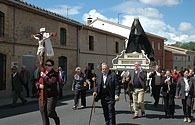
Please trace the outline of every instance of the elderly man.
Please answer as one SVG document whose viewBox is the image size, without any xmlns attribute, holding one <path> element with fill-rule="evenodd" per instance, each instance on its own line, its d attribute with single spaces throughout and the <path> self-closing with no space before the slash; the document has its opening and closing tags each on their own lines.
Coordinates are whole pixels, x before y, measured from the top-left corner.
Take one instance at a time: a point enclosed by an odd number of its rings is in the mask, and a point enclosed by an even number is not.
<svg viewBox="0 0 195 125">
<path fill-rule="evenodd" d="M 130 86 L 132 91 L 133 89 L 133 100 L 135 115 L 134 113 L 133 119 L 136 119 L 138 116 L 138 114 L 139 110 L 138 112 L 139 107 L 141 108 L 142 116 L 145 116 L 144 99 L 144 90 L 146 85 L 147 77 L 147 72 L 142 69 L 140 64 L 139 62 L 135 62 L 135 69 L 130 71 L 129 74 L 129 88 Z"/>
<path fill-rule="evenodd" d="M 13 89 L 12 87 L 13 91 L 13 101 L 12 106 L 15 107 L 16 105 L 16 103 L 18 99 L 19 97 L 20 99 L 24 105 L 27 101 L 28 100 L 25 100 L 21 93 L 22 93 L 23 90 L 23 86 L 21 86 L 25 83 L 24 82 L 21 75 L 18 71 L 18 68 L 15 66 L 14 66 L 11 68 L 12 72 L 12 78 L 11 76 L 12 80 L 12 85 Z"/>
<path fill-rule="evenodd" d="M 95 96 L 97 102 L 100 98 L 101 100 L 101 102 L 104 114 L 106 125 L 116 125 L 115 110 L 115 101 L 117 101 L 119 100 L 120 88 L 115 72 L 110 71 L 108 65 L 106 63 L 102 63 L 102 72 L 101 72 L 97 75 L 96 82 L 96 86 L 94 90 L 93 96 Z"/>
<path fill-rule="evenodd" d="M 155 100 L 154 105 L 156 108 L 158 106 L 160 94 L 161 84 L 162 74 L 160 72 L 160 66 L 156 65 L 156 66 L 155 70 L 151 73 L 149 77 L 152 78 L 151 84 L 152 88 L 152 93 L 154 100 Z"/>
</svg>

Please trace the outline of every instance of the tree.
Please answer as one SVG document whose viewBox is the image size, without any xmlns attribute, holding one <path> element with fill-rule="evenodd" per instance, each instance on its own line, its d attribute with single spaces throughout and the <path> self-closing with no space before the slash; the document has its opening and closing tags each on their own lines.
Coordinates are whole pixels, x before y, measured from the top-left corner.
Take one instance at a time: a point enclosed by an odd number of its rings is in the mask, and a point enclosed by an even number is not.
<svg viewBox="0 0 195 125">
<path fill-rule="evenodd" d="M 195 51 L 195 42 L 192 41 L 183 43 L 184 42 L 177 42 L 179 41 L 175 42 L 177 43 L 170 45 L 173 46 L 185 49 L 193 51 Z"/>
</svg>

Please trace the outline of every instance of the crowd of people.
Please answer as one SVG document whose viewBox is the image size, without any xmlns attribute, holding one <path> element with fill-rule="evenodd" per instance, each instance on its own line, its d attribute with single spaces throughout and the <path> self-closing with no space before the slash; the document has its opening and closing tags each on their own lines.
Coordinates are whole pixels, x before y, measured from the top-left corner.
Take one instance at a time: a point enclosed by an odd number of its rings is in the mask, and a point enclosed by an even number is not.
<svg viewBox="0 0 195 125">
<path fill-rule="evenodd" d="M 142 68 L 140 62 L 135 62 L 135 66 L 134 70 L 120 71 L 111 71 L 106 63 L 101 63 L 101 70 L 97 77 L 93 70 L 91 70 L 88 66 L 83 73 L 81 67 L 76 67 L 75 71 L 75 75 L 73 77 L 72 87 L 72 91 L 74 91 L 74 104 L 72 108 L 74 110 L 78 108 L 79 100 L 80 95 L 81 97 L 81 109 L 86 107 L 86 91 L 89 89 L 93 90 L 93 94 L 95 101 L 101 100 L 102 107 L 106 124 L 107 125 L 116 125 L 115 110 L 115 102 L 119 101 L 119 97 L 121 92 L 121 85 L 123 85 L 124 93 L 129 95 L 130 104 L 133 103 L 133 108 L 134 112 L 133 119 L 140 117 L 144 117 L 146 114 L 144 104 L 144 96 L 145 92 L 151 92 L 151 95 L 154 99 L 154 107 L 158 107 L 160 95 L 162 96 L 164 108 L 165 116 L 167 118 L 174 118 L 175 108 L 175 99 L 181 99 L 182 105 L 183 106 L 184 122 L 188 122 L 191 123 L 192 119 L 191 115 L 191 111 L 193 111 L 193 107 L 195 92 L 195 81 L 194 74 L 192 69 L 184 68 L 179 72 L 175 69 L 173 71 L 160 69 L 160 66 L 157 65 L 154 70 L 155 71 L 148 72 Z M 56 125 L 60 125 L 60 119 L 57 114 L 55 110 L 58 98 L 61 99 L 63 96 L 63 88 L 66 83 L 66 73 L 63 71 L 61 66 L 58 67 L 58 73 L 53 69 L 54 61 L 50 59 L 46 61 L 45 68 L 45 72 L 41 72 L 39 64 L 35 64 L 35 68 L 32 79 L 33 83 L 32 88 L 32 97 L 38 97 L 39 103 L 39 108 L 41 113 L 42 119 L 44 125 L 49 125 L 49 118 L 53 118 L 56 124 Z M 17 67 L 12 67 L 13 103 L 14 107 L 19 97 L 24 105 L 28 101 L 21 95 L 23 86 L 26 91 L 26 97 L 30 96 L 28 87 L 30 79 L 29 71 L 25 69 L 27 67 L 23 65 L 21 68 L 21 72 L 18 71 Z M 41 97 L 40 90 L 44 90 L 44 104 L 45 105 L 41 106 Z M 44 81 L 44 85 L 41 84 L 42 79 Z M 139 115 L 139 109 L 141 109 L 141 115 Z"/>
</svg>

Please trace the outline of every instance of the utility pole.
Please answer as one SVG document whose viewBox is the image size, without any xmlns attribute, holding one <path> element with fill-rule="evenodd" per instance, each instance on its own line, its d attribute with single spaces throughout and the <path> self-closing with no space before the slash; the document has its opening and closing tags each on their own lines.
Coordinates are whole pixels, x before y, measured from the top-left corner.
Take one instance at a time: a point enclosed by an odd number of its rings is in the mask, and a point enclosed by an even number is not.
<svg viewBox="0 0 195 125">
<path fill-rule="evenodd" d="M 72 8 L 68 8 L 67 6 L 67 18 L 68 16 L 68 11 Z"/>
<path fill-rule="evenodd" d="M 118 13 L 118 23 L 119 25 L 119 20 L 120 20 L 119 16 L 124 13 Z"/>
</svg>

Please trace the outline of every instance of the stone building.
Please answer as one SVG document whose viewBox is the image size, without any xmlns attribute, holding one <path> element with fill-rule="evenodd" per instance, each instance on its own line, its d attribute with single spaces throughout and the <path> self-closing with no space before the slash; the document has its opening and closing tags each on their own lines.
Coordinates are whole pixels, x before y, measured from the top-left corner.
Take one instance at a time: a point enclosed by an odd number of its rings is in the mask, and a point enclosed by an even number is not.
<svg viewBox="0 0 195 125">
<path fill-rule="evenodd" d="M 16 65 L 20 68 L 22 64 L 26 65 L 32 77 L 33 67 L 37 60 L 36 54 L 38 45 L 38 41 L 30 38 L 31 35 L 38 33 L 40 28 L 45 27 L 47 32 L 56 32 L 57 36 L 51 38 L 55 56 L 53 57 L 45 57 L 48 58 L 54 59 L 56 71 L 58 66 L 62 66 L 65 71 L 66 71 L 68 80 L 65 88 L 69 88 L 71 87 L 75 67 L 80 65 L 83 70 L 89 65 L 97 73 L 100 69 L 100 63 L 105 62 L 111 65 L 111 61 L 118 53 L 124 49 L 125 43 L 125 37 L 106 31 L 102 30 L 92 27 L 62 16 L 57 14 L 27 3 L 20 0 L 0 0 L 0 98 L 10 97 L 12 89 L 11 80 L 11 71 L 10 69 L 12 65 Z M 30 82 L 30 87 L 32 84 Z"/>
<path fill-rule="evenodd" d="M 165 49 L 165 69 L 167 69 L 171 70 L 175 68 L 178 70 L 180 70 L 184 68 L 185 67 L 191 68 L 194 69 L 195 67 L 195 51 L 192 51 L 185 49 L 172 46 L 166 46 L 164 47 Z"/>
</svg>

